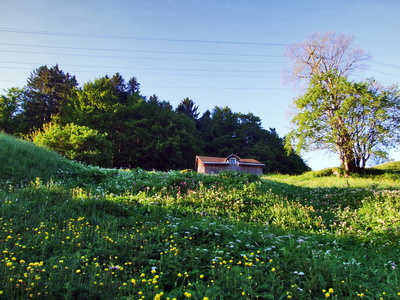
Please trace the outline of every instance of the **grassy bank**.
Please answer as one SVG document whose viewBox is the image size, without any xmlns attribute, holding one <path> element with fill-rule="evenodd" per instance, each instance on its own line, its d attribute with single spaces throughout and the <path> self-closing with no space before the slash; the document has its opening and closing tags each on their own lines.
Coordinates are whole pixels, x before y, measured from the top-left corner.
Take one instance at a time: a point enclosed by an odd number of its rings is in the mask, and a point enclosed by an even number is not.
<svg viewBox="0 0 400 300">
<path fill-rule="evenodd" d="M 0 139 L 6 139 L 14 148 L 1 143 L 1 151 L 6 151 L 10 158 L 1 164 L 1 232 L 0 297 L 7 299 L 175 299 L 328 299 L 397 299 L 400 292 L 399 276 L 400 182 L 394 175 L 398 169 L 393 164 L 387 167 L 387 173 L 371 174 L 362 178 L 319 177 L 312 174 L 300 176 L 267 176 L 263 178 L 235 173 L 224 173 L 217 176 L 206 176 L 194 173 L 168 172 L 147 172 L 139 169 L 122 171 L 85 166 L 64 160 L 54 154 L 24 142 L 0 135 Z M 47 160 L 47 168 L 40 165 L 43 160 Z M 23 159 L 29 160 L 29 166 L 25 166 Z M 23 153 L 25 158 L 13 156 Z"/>
</svg>

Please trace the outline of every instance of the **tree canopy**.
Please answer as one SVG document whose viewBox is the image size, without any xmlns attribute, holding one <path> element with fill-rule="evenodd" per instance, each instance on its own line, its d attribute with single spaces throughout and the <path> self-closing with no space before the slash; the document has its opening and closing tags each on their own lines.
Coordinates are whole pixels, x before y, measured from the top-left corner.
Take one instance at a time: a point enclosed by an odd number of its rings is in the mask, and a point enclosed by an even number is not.
<svg viewBox="0 0 400 300">
<path fill-rule="evenodd" d="M 48 123 L 59 113 L 64 102 L 71 94 L 78 85 L 75 76 L 71 76 L 59 69 L 58 64 L 53 67 L 49 68 L 46 66 L 42 66 L 32 72 L 28 79 L 25 91 L 25 96 L 22 105 L 23 109 L 24 129 L 26 133 L 33 128 L 41 129 L 44 124 Z"/>
<path fill-rule="evenodd" d="M 289 63 L 288 67 L 284 70 L 285 78 L 287 81 L 302 85 L 308 86 L 314 75 L 320 75 L 324 73 L 335 72 L 338 77 L 347 77 L 355 72 L 365 68 L 365 63 L 370 59 L 370 55 L 361 48 L 353 43 L 354 37 L 333 32 L 325 32 L 321 33 L 314 33 L 306 37 L 302 43 L 295 43 L 288 45 L 285 55 L 288 59 Z"/>
<path fill-rule="evenodd" d="M 360 83 L 348 81 L 347 77 L 339 77 L 336 73 L 331 72 L 314 76 L 307 92 L 295 101 L 296 108 L 300 111 L 291 119 L 296 128 L 290 132 L 286 138 L 286 147 L 291 150 L 295 143 L 298 152 L 302 149 L 306 150 L 325 149 L 337 153 L 347 171 L 352 172 L 358 172 L 364 169 L 368 160 L 372 156 L 385 156 L 384 149 L 396 146 L 400 139 L 400 94 L 396 86 L 385 88 L 372 79 Z"/>
<path fill-rule="evenodd" d="M 69 159 L 83 162 L 88 164 L 101 166 L 104 167 L 110 167 L 111 159 L 111 143 L 106 139 L 105 135 L 99 134 L 97 131 L 84 126 L 78 126 L 72 123 L 67 124 L 64 126 L 49 123 L 44 125 L 43 130 L 38 130 L 31 135 L 31 138 L 35 144 L 47 147 L 55 151 Z"/>
<path fill-rule="evenodd" d="M 8 133 L 13 134 L 18 134 L 20 127 L 22 119 L 20 118 L 21 108 L 24 96 L 24 89 L 16 88 L 11 88 L 6 91 L 8 93 L 5 95 L 0 95 L 0 129 Z"/>
<path fill-rule="evenodd" d="M 211 112 L 207 110 L 201 117 L 195 102 L 189 98 L 183 99 L 175 110 L 168 101 L 161 100 L 155 93 L 147 99 L 140 94 L 140 85 L 134 77 L 126 81 L 118 72 L 111 77 L 106 75 L 86 83 L 79 87 L 75 78 L 55 67 L 43 66 L 32 72 L 26 86 L 21 89 L 10 89 L 7 94 L 0 97 L 0 129 L 8 133 L 32 137 L 35 142 L 49 147 L 70 158 L 103 166 L 165 170 L 194 168 L 195 155 L 218 156 L 225 157 L 233 152 L 244 158 L 255 158 L 266 165 L 265 172 L 299 173 L 309 170 L 304 161 L 296 154 L 287 155 L 283 147 L 283 142 L 274 129 L 266 130 L 262 128 L 260 118 L 251 113 L 245 114 L 232 112 L 229 107 L 215 107 Z M 93 150 L 98 147 L 98 151 Z"/>
<path fill-rule="evenodd" d="M 195 105 L 194 101 L 188 98 L 184 98 L 178 106 L 176 110 L 178 113 L 182 113 L 193 119 L 197 120 L 199 113 L 196 111 L 198 110 L 198 106 Z"/>
<path fill-rule="evenodd" d="M 353 38 L 347 35 L 328 32 L 309 35 L 302 43 L 289 45 L 286 54 L 290 62 L 289 67 L 286 71 L 286 79 L 304 86 L 308 86 L 308 90 L 294 100 L 295 112 L 292 122 L 294 128 L 286 138 L 286 146 L 289 151 L 295 146 L 298 154 L 300 150 L 325 149 L 337 153 L 346 171 L 351 172 L 358 172 L 364 170 L 367 160 L 372 156 L 385 156 L 384 148 L 394 146 L 398 142 L 399 112 L 399 94 L 396 86 L 387 88 L 377 83 L 373 78 L 363 82 L 351 82 L 348 76 L 365 67 L 365 62 L 371 57 L 364 50 L 353 44 Z"/>
</svg>

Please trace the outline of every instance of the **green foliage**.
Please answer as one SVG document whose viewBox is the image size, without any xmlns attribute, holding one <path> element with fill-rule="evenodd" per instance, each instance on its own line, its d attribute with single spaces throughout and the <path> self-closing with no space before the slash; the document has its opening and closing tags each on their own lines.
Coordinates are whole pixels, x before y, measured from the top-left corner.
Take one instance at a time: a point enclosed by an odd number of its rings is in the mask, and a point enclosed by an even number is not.
<svg viewBox="0 0 400 300">
<path fill-rule="evenodd" d="M 181 101 L 176 109 L 177 112 L 180 113 L 184 114 L 187 116 L 196 120 L 198 119 L 199 113 L 197 112 L 198 106 L 195 105 L 194 101 L 188 98 L 186 98 Z"/>
<path fill-rule="evenodd" d="M 376 190 L 366 188 L 310 187 L 297 185 L 298 176 L 276 176 L 264 181 L 253 175 L 231 172 L 209 175 L 186 172 L 148 172 L 140 169 L 116 170 L 70 164 L 63 164 L 54 182 L 36 181 L 22 187 L 3 185 L 0 192 L 2 230 L 0 234 L 2 261 L 0 268 L 0 290 L 2 297 L 9 299 L 39 297 L 75 299 L 167 298 L 217 299 L 216 294 L 231 299 L 260 298 L 324 299 L 328 298 L 352 299 L 360 297 L 395 299 L 398 295 L 398 256 L 400 199 L 398 191 Z M 135 181 L 139 189 L 132 189 Z M 310 180 L 301 181 L 310 185 Z"/>
<path fill-rule="evenodd" d="M 148 101 L 137 98 L 137 94 L 129 95 L 122 103 L 119 95 L 123 89 L 121 81 L 119 86 L 120 92 L 114 88 L 115 83 L 107 77 L 103 77 L 85 85 L 82 90 L 77 93 L 76 98 L 71 98 L 67 115 L 60 118 L 60 122 L 76 121 L 79 125 L 97 129 L 101 133 L 108 133 L 107 138 L 112 144 L 114 167 L 140 167 L 148 169 L 159 169 L 163 170 L 192 167 L 195 155 L 199 152 L 197 144 L 195 125 L 194 121 L 181 114 L 175 113 L 166 101 L 160 101 L 155 97 Z"/>
<path fill-rule="evenodd" d="M 37 131 L 31 135 L 32 141 L 37 145 L 46 147 L 57 152 L 70 160 L 74 160 L 88 164 L 101 166 L 104 167 L 111 166 L 111 143 L 106 140 L 106 135 L 100 134 L 96 131 L 84 126 L 79 126 L 72 123 L 67 124 L 63 127 L 59 125 L 50 123 L 43 126 L 43 131 Z"/>
<path fill-rule="evenodd" d="M 336 71 L 314 76 L 306 93 L 295 101 L 296 107 L 300 112 L 293 117 L 292 122 L 296 128 L 286 136 L 286 147 L 290 151 L 295 143 L 297 152 L 301 150 L 326 149 L 339 154 L 340 158 L 348 172 L 358 172 L 364 169 L 368 160 L 372 156 L 381 156 L 386 153 L 381 149 L 393 147 L 400 137 L 399 124 L 400 97 L 396 86 L 386 88 L 379 85 L 374 80 L 358 83 L 349 82 L 347 78 L 339 76 Z"/>
<path fill-rule="evenodd" d="M 185 98 L 174 111 L 169 102 L 160 100 L 155 94 L 148 99 L 140 95 L 139 84 L 133 76 L 126 84 L 119 72 L 110 77 L 105 76 L 86 83 L 78 89 L 75 77 L 63 72 L 56 66 L 50 68 L 43 66 L 35 70 L 28 79 L 27 86 L 20 90 L 16 89 L 1 97 L 0 108 L 0 129 L 18 136 L 29 136 L 32 132 L 49 131 L 46 124 L 51 122 L 54 133 L 58 136 L 75 135 L 68 126 L 73 123 L 76 131 L 78 126 L 87 127 L 98 132 L 98 136 L 82 145 L 82 139 L 62 138 L 69 143 L 60 143 L 53 138 L 46 137 L 48 146 L 67 157 L 93 164 L 118 168 L 137 168 L 164 170 L 193 168 L 195 155 L 221 156 L 225 157 L 233 152 L 243 158 L 253 158 L 265 164 L 265 171 L 296 174 L 309 170 L 304 161 L 296 154 L 286 155 L 283 146 L 283 141 L 274 129 L 266 130 L 262 128 L 260 118 L 251 114 L 234 113 L 227 107 L 223 108 L 215 107 L 212 114 L 207 112 L 199 119 L 198 107 L 191 99 Z M 110 155 L 104 152 L 106 145 L 100 136 L 106 134 L 106 138 L 111 144 L 112 157 L 111 166 L 108 160 Z M 88 149 L 97 152 L 92 155 L 82 148 L 84 144 L 90 146 L 98 143 L 103 149 Z M 104 159 L 100 161 L 93 157 L 99 152 L 104 153 Z M 77 142 L 75 146 L 70 145 L 72 141 Z"/>
<path fill-rule="evenodd" d="M 41 129 L 43 125 L 52 121 L 61 111 L 64 104 L 67 100 L 74 92 L 78 84 L 74 76 L 70 76 L 67 72 L 66 74 L 56 66 L 49 68 L 46 66 L 42 66 L 32 72 L 27 82 L 25 97 L 22 104 L 23 128 L 23 133 L 28 133 L 36 129 Z"/>
<path fill-rule="evenodd" d="M 321 177 L 327 177 L 332 176 L 341 177 L 346 176 L 346 172 L 344 169 L 340 168 L 327 168 L 322 170 L 316 171 L 312 171 L 304 173 L 301 177 L 301 178 L 305 178 L 310 179 Z"/>
<path fill-rule="evenodd" d="M 21 124 L 20 112 L 21 104 L 23 103 L 24 95 L 25 90 L 16 88 L 12 88 L 7 90 L 7 95 L 0 95 L 0 130 L 6 133 L 11 134 L 18 134 L 18 130 Z"/>
<path fill-rule="evenodd" d="M 259 117 L 255 116 L 251 113 L 247 114 L 235 113 L 228 107 L 223 108 L 215 107 L 211 115 L 206 114 L 199 120 L 201 132 L 205 141 L 205 153 L 210 156 L 226 157 L 228 153 L 234 153 L 243 158 L 253 158 L 265 164 L 265 173 L 271 173 L 276 172 L 292 174 L 299 174 L 309 170 L 304 161 L 296 154 L 287 155 L 284 150 L 283 141 L 278 135 L 275 129 L 266 130 L 261 127 L 261 121 Z"/>
<path fill-rule="evenodd" d="M 384 181 L 390 182 L 394 182 L 400 179 L 400 162 L 391 162 L 378 166 L 364 169 L 361 173 L 354 173 L 349 176 L 344 168 L 328 168 L 318 171 L 311 171 L 307 172 L 295 178 L 302 180 L 308 180 L 317 178 L 321 178 L 323 180 L 328 177 L 347 178 L 350 180 L 351 178 L 358 179 L 367 179 L 373 181 L 373 180 L 381 182 Z"/>
<path fill-rule="evenodd" d="M 15 164 L 28 162 L 12 157 L 23 154 L 27 160 L 36 161 L 47 157 L 48 171 L 33 164 L 31 168 L 41 175 L 54 172 L 52 161 L 60 161 L 54 180 L 37 178 L 21 186 L 12 182 L 9 168 L 0 170 L 4 177 L 0 190 L 1 213 L 0 252 L 3 258 L 0 267 L 0 294 L 7 299 L 39 297 L 75 299 L 172 298 L 216 299 L 217 294 L 229 299 L 260 298 L 327 299 L 384 298 L 395 299 L 400 292 L 398 281 L 399 276 L 400 206 L 399 181 L 393 182 L 390 191 L 386 182 L 366 178 L 316 177 L 312 180 L 299 176 L 276 175 L 267 179 L 246 173 L 226 172 L 215 175 L 205 175 L 192 172 L 149 172 L 141 169 L 121 170 L 87 166 L 65 160 L 49 151 L 1 134 L 1 158 L 5 152 Z M 399 171 L 398 164 L 387 164 L 387 169 L 395 173 Z M 44 152 L 23 153 L 22 149 L 39 149 Z M 7 152 L 12 145 L 15 150 Z"/>
</svg>

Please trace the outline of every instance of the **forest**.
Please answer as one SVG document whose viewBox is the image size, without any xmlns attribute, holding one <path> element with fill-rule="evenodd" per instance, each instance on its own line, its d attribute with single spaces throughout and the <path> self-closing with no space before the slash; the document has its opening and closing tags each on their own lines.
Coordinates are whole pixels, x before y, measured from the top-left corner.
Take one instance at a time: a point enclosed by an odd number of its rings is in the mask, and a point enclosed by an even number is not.
<svg viewBox="0 0 400 300">
<path fill-rule="evenodd" d="M 127 81 L 118 73 L 111 76 L 106 75 L 93 81 L 79 85 L 75 76 L 65 72 L 56 66 L 42 66 L 32 71 L 24 87 L 7 89 L 0 97 L 0 130 L 5 133 L 30 140 L 37 144 L 54 150 L 67 158 L 93 165 L 116 168 L 137 168 L 162 170 L 193 169 L 196 155 L 216 156 L 225 157 L 232 153 L 244 158 L 253 158 L 265 164 L 264 173 L 276 173 L 299 174 L 309 170 L 304 160 L 294 152 L 288 154 L 284 147 L 284 138 L 279 136 L 274 128 L 264 129 L 261 125 L 261 119 L 251 113 L 234 112 L 227 106 L 208 109 L 202 114 L 198 111 L 199 107 L 193 100 L 185 97 L 175 109 L 168 101 L 159 99 L 155 94 L 148 97 L 141 94 L 140 85 L 134 76 Z"/>
</svg>

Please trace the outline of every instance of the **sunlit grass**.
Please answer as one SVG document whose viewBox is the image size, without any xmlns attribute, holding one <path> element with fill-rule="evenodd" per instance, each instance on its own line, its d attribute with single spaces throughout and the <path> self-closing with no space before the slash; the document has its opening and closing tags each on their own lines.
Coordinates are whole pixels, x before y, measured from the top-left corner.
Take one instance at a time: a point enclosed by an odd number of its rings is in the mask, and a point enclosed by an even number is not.
<svg viewBox="0 0 400 300">
<path fill-rule="evenodd" d="M 275 175 L 265 175 L 263 178 L 272 180 L 283 183 L 300 187 L 319 188 L 329 188 L 333 187 L 348 188 L 365 188 L 396 189 L 400 189 L 400 180 L 395 180 L 384 177 L 386 176 L 362 177 L 358 176 L 342 177 L 333 176 L 317 177 L 309 177 L 305 175 L 301 176 Z"/>
<path fill-rule="evenodd" d="M 52 179 L 44 177 L 38 163 L 31 166 L 40 178 L 18 183 L 4 176 L 0 189 L 0 299 L 11 299 L 201 299 L 395 299 L 399 297 L 400 217 L 400 201 L 399 182 L 392 179 L 317 177 L 269 176 L 265 179 L 234 173 L 223 173 L 216 177 L 176 171 L 166 172 L 148 172 L 141 170 L 115 170 L 84 166 L 71 162 L 64 162 Z"/>
</svg>

